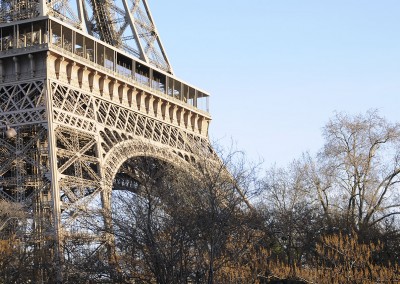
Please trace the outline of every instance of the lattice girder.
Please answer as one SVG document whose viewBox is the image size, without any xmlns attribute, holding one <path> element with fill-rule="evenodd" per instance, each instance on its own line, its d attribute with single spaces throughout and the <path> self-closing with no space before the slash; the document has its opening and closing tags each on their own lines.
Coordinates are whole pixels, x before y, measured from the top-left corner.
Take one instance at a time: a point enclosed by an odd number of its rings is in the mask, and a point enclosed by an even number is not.
<svg viewBox="0 0 400 284">
<path fill-rule="evenodd" d="M 146 0 L 123 0 L 119 1 L 103 0 L 79 0 L 75 1 L 59 0 L 48 1 L 47 8 L 48 14 L 61 19 L 72 26 L 80 29 L 87 33 L 96 37 L 109 44 L 117 47 L 154 66 L 171 74 L 173 71 L 161 41 Z"/>
<path fill-rule="evenodd" d="M 109 232 L 111 228 L 110 215 L 113 189 L 130 187 L 147 173 L 137 173 L 133 163 L 135 159 L 149 158 L 194 172 L 199 159 L 209 158 L 218 164 L 218 159 L 208 141 L 208 125 L 211 118 L 206 109 L 198 108 L 200 100 L 208 98 L 208 94 L 195 87 L 185 83 L 174 76 L 153 22 L 146 0 L 130 0 L 110 1 L 84 0 L 20 1 L 11 0 L 0 3 L 0 128 L 4 129 L 6 125 L 15 128 L 17 136 L 13 138 L 0 137 L 0 198 L 21 203 L 31 212 L 30 219 L 32 237 L 40 249 L 49 251 L 48 255 L 41 253 L 35 261 L 39 263 L 51 263 L 57 273 L 54 277 L 62 284 L 63 247 L 78 239 L 99 248 L 106 244 L 109 256 L 112 237 L 107 233 L 97 235 L 86 225 L 90 222 L 97 222 Z M 113 45 L 109 45 L 89 35 L 94 35 Z M 135 54 L 140 60 L 130 57 L 128 53 Z M 35 279 L 35 283 L 47 282 L 42 279 Z M 29 11 L 24 15 L 23 4 Z M 46 275 L 41 269 L 37 275 Z M 115 46 L 125 50 L 120 52 Z"/>
<path fill-rule="evenodd" d="M 55 132 L 57 151 L 59 187 L 62 204 L 61 229 L 64 235 L 71 235 L 71 227 L 79 227 L 82 221 L 80 216 L 94 214 L 100 209 L 94 209 L 93 203 L 103 198 L 104 194 L 109 195 L 113 187 L 113 181 L 120 166 L 129 158 L 141 156 L 146 156 L 163 160 L 178 167 L 194 168 L 196 156 L 208 156 L 212 158 L 216 157 L 207 139 L 184 130 L 187 126 L 182 127 L 166 122 L 164 117 L 151 116 L 150 111 L 156 112 L 158 107 L 142 110 L 129 108 L 118 102 L 108 100 L 106 96 L 86 93 L 85 88 L 80 90 L 59 80 L 52 78 L 49 82 L 49 94 L 52 99 L 54 112 L 53 118 L 56 125 Z M 89 130 L 85 125 L 94 125 Z"/>
</svg>

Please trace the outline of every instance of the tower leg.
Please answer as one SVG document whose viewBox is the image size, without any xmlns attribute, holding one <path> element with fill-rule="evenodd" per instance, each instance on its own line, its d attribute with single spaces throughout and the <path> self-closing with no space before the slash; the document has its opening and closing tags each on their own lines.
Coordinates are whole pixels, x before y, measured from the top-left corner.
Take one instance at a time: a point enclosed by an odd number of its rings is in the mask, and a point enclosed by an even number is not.
<svg viewBox="0 0 400 284">
<path fill-rule="evenodd" d="M 62 250 L 61 243 L 63 238 L 62 237 L 60 214 L 61 210 L 60 205 L 60 191 L 58 181 L 57 149 L 56 140 L 55 124 L 53 122 L 53 109 L 50 90 L 50 84 L 47 80 L 48 84 L 46 90 L 47 103 L 46 108 L 47 106 L 48 132 L 48 144 L 50 159 L 50 170 L 48 174 L 51 184 L 52 216 L 48 216 L 51 221 L 52 219 L 53 229 L 51 234 L 54 241 L 53 248 L 54 271 L 55 283 L 62 283 L 63 278 L 62 275 L 62 256 Z"/>
</svg>

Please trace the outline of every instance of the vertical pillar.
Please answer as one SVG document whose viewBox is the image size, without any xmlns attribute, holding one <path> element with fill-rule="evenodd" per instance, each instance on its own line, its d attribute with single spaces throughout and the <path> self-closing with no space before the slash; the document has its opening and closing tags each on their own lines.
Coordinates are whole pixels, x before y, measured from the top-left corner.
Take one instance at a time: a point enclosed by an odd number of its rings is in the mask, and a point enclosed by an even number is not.
<svg viewBox="0 0 400 284">
<path fill-rule="evenodd" d="M 45 0 L 39 0 L 38 11 L 40 16 L 46 16 L 47 14 L 47 1 Z"/>
<path fill-rule="evenodd" d="M 14 64 L 14 69 L 16 78 L 18 79 L 20 74 L 20 70 L 19 66 L 18 57 L 14 56 L 13 58 Z"/>
<path fill-rule="evenodd" d="M 119 102 L 123 104 L 124 105 L 129 105 L 128 98 L 129 88 L 128 88 L 126 83 L 121 83 L 118 88 L 118 93 L 119 99 L 118 97 Z"/>
<path fill-rule="evenodd" d="M 102 207 L 103 217 L 105 229 L 105 243 L 107 251 L 108 257 L 108 262 L 111 268 L 110 276 L 114 282 L 118 277 L 116 274 L 118 270 L 117 269 L 117 262 L 115 248 L 115 240 L 113 232 L 112 219 L 111 201 L 111 197 L 112 187 L 107 185 L 102 191 L 101 195 L 102 203 Z"/>
<path fill-rule="evenodd" d="M 78 0 L 78 16 L 80 20 L 81 24 L 81 28 L 84 33 L 88 33 L 88 29 L 87 28 L 88 24 L 86 20 L 85 13 L 83 5 L 83 1 L 82 0 Z"/>
<path fill-rule="evenodd" d="M 161 108 L 162 113 L 162 117 L 165 121 L 170 122 L 170 114 L 169 110 L 171 106 L 171 105 L 168 101 L 164 101 L 162 104 L 162 110 Z"/>
<path fill-rule="evenodd" d="M 4 70 L 3 61 L 4 60 L 0 59 L 0 82 L 3 82 L 4 80 Z"/>
<path fill-rule="evenodd" d="M 179 126 L 183 126 L 184 125 L 183 120 L 184 112 L 185 112 L 183 108 L 182 107 L 178 107 L 180 108 L 177 108 L 176 115 L 176 119 L 177 123 Z"/>
<path fill-rule="evenodd" d="M 76 63 L 77 62 L 72 62 L 68 64 L 67 69 L 67 74 L 68 82 L 72 85 L 76 87 L 80 86 L 79 85 L 79 83 L 78 72 L 80 68 Z"/>
<path fill-rule="evenodd" d="M 91 90 L 92 86 L 93 85 L 90 85 L 90 76 L 91 72 L 92 71 L 88 70 L 87 66 L 84 66 L 79 69 L 78 78 L 80 88 L 87 90 Z M 89 84 L 87 84 L 88 82 Z"/>
<path fill-rule="evenodd" d="M 115 79 L 112 79 L 109 83 L 109 90 L 110 100 L 117 102 L 119 101 L 119 95 L 118 91 L 120 83 Z"/>
<path fill-rule="evenodd" d="M 166 80 L 165 78 L 165 94 L 168 95 L 169 83 L 169 77 L 167 76 L 165 76 Z"/>
<path fill-rule="evenodd" d="M 136 105 L 134 103 L 134 95 L 136 91 L 135 88 L 129 88 L 127 92 L 127 104 L 135 110 L 136 110 Z"/>
<path fill-rule="evenodd" d="M 106 173 L 103 167 L 99 167 L 99 173 L 102 179 L 100 183 L 101 191 L 101 196 L 102 216 L 104 223 L 105 236 L 104 237 L 105 246 L 107 251 L 108 263 L 111 267 L 110 276 L 113 283 L 117 283 L 118 275 L 116 275 L 118 271 L 117 266 L 117 262 L 115 248 L 115 238 L 113 233 L 112 216 L 111 197 L 112 199 L 112 183 L 114 182 L 106 177 Z M 97 150 L 97 157 L 99 160 L 100 164 L 104 164 L 103 154 L 102 156 L 100 142 L 98 139 Z M 97 137 L 100 137 L 99 132 Z"/>
<path fill-rule="evenodd" d="M 89 87 L 91 92 L 100 92 L 101 88 L 100 87 L 101 76 L 97 71 L 93 71 L 88 75 L 89 83 Z"/>
<path fill-rule="evenodd" d="M 169 118 L 171 123 L 175 124 L 176 122 L 176 111 L 177 107 L 176 104 L 170 104 L 169 111 Z"/>
<path fill-rule="evenodd" d="M 35 75 L 35 65 L 34 58 L 32 54 L 28 54 L 28 56 L 30 64 L 30 72 L 32 77 L 36 76 Z"/>
<path fill-rule="evenodd" d="M 151 67 L 149 70 L 149 85 L 152 89 L 153 87 L 153 70 Z"/>
<path fill-rule="evenodd" d="M 162 118 L 162 100 L 160 98 L 156 97 L 154 100 L 154 107 L 153 105 L 154 111 L 154 116 L 158 118 Z"/>
<path fill-rule="evenodd" d="M 137 110 L 141 111 L 145 111 L 146 107 L 144 102 L 145 96 L 145 92 L 143 91 L 137 91 L 136 97 L 137 109 Z"/>
<path fill-rule="evenodd" d="M 54 257 L 55 279 L 55 283 L 60 284 L 62 283 L 62 271 L 61 246 L 62 236 L 60 220 L 60 197 L 58 185 L 58 180 L 57 157 L 56 153 L 57 149 L 55 137 L 55 126 L 53 120 L 53 115 L 51 95 L 51 88 L 48 80 L 46 93 L 47 99 L 46 109 L 48 124 L 48 144 L 50 163 L 50 172 L 48 173 L 48 177 L 51 183 L 52 205 L 54 228 Z"/>
<path fill-rule="evenodd" d="M 192 131 L 196 132 L 197 133 L 199 132 L 198 125 L 198 114 L 196 113 L 191 112 L 190 122 L 189 123 Z"/>
<path fill-rule="evenodd" d="M 148 94 L 145 99 L 146 108 L 147 114 L 152 115 L 154 115 L 154 101 L 155 99 L 153 95 L 149 94 Z"/>
</svg>

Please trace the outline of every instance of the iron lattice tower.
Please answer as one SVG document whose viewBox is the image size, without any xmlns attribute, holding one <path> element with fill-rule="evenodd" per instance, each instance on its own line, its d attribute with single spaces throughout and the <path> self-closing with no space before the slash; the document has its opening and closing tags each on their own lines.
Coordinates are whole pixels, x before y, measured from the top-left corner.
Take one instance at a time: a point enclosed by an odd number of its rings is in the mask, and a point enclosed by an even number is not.
<svg viewBox="0 0 400 284">
<path fill-rule="evenodd" d="M 208 140 L 208 126 L 211 119 L 208 110 L 208 94 L 201 90 L 178 79 L 174 74 L 156 29 L 146 0 L 79 0 L 75 1 L 57 0 L 28 0 L 24 1 L 2 0 L 0 14 L 0 119 L 17 130 L 17 137 L 10 139 L 0 135 L 0 195 L 2 199 L 22 203 L 30 213 L 28 225 L 29 239 L 35 252 L 35 284 L 52 278 L 56 282 L 62 282 L 62 265 L 65 255 L 61 246 L 79 237 L 90 239 L 90 247 L 95 250 L 110 241 L 107 235 L 96 236 L 84 226 L 85 218 L 97 203 L 107 215 L 111 207 L 111 193 L 114 188 L 126 185 L 130 181 L 117 174 L 124 162 L 131 158 L 142 156 L 148 156 L 175 164 L 192 164 L 198 155 L 214 155 Z"/>
</svg>

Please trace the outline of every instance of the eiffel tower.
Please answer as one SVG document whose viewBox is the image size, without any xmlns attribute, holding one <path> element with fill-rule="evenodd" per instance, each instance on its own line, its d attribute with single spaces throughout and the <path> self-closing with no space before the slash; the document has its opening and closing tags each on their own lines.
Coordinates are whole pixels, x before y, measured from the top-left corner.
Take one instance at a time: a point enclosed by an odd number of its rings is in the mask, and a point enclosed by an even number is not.
<svg viewBox="0 0 400 284">
<path fill-rule="evenodd" d="M 26 226 L 26 235 L 35 253 L 35 268 L 34 283 L 62 283 L 65 253 L 62 246 L 78 238 L 89 238 L 94 251 L 109 241 L 109 236 L 96 236 L 84 226 L 84 219 L 95 204 L 99 204 L 105 214 L 111 210 L 113 188 L 122 188 L 131 181 L 121 174 L 125 164 L 136 157 L 149 157 L 180 166 L 191 167 L 199 155 L 216 156 L 208 140 L 208 129 L 211 118 L 208 109 L 209 93 L 183 81 L 175 76 L 161 41 L 146 0 L 79 0 L 75 1 L 59 0 L 1 0 L 0 25 L 0 197 L 5 200 L 22 204 L 29 214 Z M 15 131 L 14 135 L 5 135 L 6 127 Z"/>
</svg>

